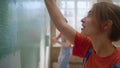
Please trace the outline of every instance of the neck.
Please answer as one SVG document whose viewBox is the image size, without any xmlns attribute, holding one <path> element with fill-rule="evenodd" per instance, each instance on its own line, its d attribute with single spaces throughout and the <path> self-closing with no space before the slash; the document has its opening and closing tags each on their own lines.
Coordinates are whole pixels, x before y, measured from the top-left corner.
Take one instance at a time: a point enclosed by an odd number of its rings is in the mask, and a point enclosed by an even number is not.
<svg viewBox="0 0 120 68">
<path fill-rule="evenodd" d="M 113 42 L 104 37 L 99 37 L 101 36 L 97 37 L 99 36 L 95 37 L 95 36 L 91 38 L 93 46 L 94 51 L 95 49 L 96 54 L 102 57 L 104 57 L 108 56 L 112 54 L 115 48 L 114 47 L 112 43 Z"/>
</svg>

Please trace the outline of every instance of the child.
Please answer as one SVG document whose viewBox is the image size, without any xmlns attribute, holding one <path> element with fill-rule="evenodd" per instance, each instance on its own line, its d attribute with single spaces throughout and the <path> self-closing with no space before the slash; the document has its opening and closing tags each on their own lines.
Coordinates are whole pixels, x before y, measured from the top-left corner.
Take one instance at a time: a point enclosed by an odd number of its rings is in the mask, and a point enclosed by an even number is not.
<svg viewBox="0 0 120 68">
<path fill-rule="evenodd" d="M 52 38 L 52 42 L 55 43 L 57 43 L 61 45 L 60 50 L 59 56 L 58 59 L 58 68 L 67 68 L 71 54 L 72 47 L 71 46 L 70 42 L 67 40 L 66 40 L 64 36 L 60 33 L 56 38 Z M 58 42 L 59 38 L 61 38 L 61 43 L 59 40 Z"/>
<path fill-rule="evenodd" d="M 73 55 L 78 56 L 84 58 L 83 61 L 83 67 L 86 68 L 120 68 L 120 50 L 112 44 L 113 41 L 117 41 L 120 40 L 120 7 L 116 5 L 110 3 L 102 2 L 94 4 L 92 8 L 88 13 L 88 15 L 81 20 L 83 28 L 81 30 L 83 31 L 80 33 L 75 30 L 70 26 L 67 24 L 66 23 L 63 16 L 60 11 L 56 5 L 55 1 L 53 0 L 45 0 L 46 5 L 50 16 L 52 20 L 57 28 L 70 42 L 74 44 L 73 51 Z"/>
</svg>

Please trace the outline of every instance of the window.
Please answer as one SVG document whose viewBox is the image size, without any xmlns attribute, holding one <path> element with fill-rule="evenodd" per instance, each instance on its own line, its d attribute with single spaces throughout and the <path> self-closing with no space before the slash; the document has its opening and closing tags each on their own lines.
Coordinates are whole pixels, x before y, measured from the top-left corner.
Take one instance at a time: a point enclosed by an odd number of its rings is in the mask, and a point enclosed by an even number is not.
<svg viewBox="0 0 120 68">
<path fill-rule="evenodd" d="M 72 27 L 81 32 L 81 19 L 86 16 L 87 13 L 90 8 L 91 8 L 92 4 L 96 2 L 96 0 L 57 0 L 58 7 L 59 7 L 61 11 L 64 16 L 68 21 L 68 25 L 69 23 Z M 57 31 L 56 34 L 57 35 L 60 33 Z"/>
<path fill-rule="evenodd" d="M 90 8 L 91 8 L 92 4 L 96 2 L 96 0 L 57 0 L 57 4 L 65 18 L 67 19 L 69 25 L 70 25 L 78 31 L 81 32 L 81 26 L 82 28 L 81 23 L 81 19 L 86 16 L 87 13 Z M 56 30 L 56 36 L 60 33 L 58 32 L 60 31 Z"/>
<path fill-rule="evenodd" d="M 120 6 L 120 0 L 112 0 L 114 4 L 116 4 Z"/>
</svg>

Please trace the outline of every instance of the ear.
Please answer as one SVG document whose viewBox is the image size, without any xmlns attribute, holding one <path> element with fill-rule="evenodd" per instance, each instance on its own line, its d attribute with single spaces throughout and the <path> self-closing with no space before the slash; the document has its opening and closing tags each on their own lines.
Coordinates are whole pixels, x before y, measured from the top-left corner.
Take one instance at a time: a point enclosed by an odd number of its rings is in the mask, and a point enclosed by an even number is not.
<svg viewBox="0 0 120 68">
<path fill-rule="evenodd" d="M 112 27 L 112 20 L 108 20 L 104 22 L 103 26 L 103 30 L 106 31 L 110 31 Z"/>
</svg>

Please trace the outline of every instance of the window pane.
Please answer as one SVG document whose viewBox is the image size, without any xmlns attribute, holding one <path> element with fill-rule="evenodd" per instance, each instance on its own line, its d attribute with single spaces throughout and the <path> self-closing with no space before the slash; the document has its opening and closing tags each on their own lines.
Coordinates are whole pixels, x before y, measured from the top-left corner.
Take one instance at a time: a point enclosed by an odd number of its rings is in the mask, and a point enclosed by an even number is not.
<svg viewBox="0 0 120 68">
<path fill-rule="evenodd" d="M 82 24 L 81 19 L 84 17 L 77 17 L 77 24 L 76 22 L 77 28 L 76 26 L 77 31 L 80 31 L 81 33 Z"/>
<path fill-rule="evenodd" d="M 74 1 L 67 1 L 67 8 L 74 8 L 75 6 L 73 5 L 75 5 Z"/>
<path fill-rule="evenodd" d="M 91 8 L 92 4 L 90 1 L 79 1 L 77 2 L 77 6 L 78 10 L 80 8 L 89 8 L 87 9 Z"/>
<path fill-rule="evenodd" d="M 59 7 L 61 8 L 65 8 L 65 1 L 60 1 L 58 4 Z"/>
<path fill-rule="evenodd" d="M 64 8 L 65 12 L 64 10 L 64 15 L 68 17 L 73 17 L 74 15 L 74 9 L 69 9 L 65 10 Z"/>
<path fill-rule="evenodd" d="M 114 4 L 116 4 L 120 6 L 120 1 L 118 0 L 112 0 Z"/>
<path fill-rule="evenodd" d="M 79 9 L 77 14 L 78 14 L 79 17 L 82 17 L 87 15 L 88 11 L 89 10 L 83 9 Z M 81 12 L 81 10 L 82 10 L 82 11 Z"/>
<path fill-rule="evenodd" d="M 75 21 L 74 17 L 67 17 L 68 23 L 70 25 L 74 28 L 75 28 Z"/>
<path fill-rule="evenodd" d="M 86 8 L 87 5 L 85 1 L 78 1 L 77 7 L 80 8 Z"/>
</svg>

